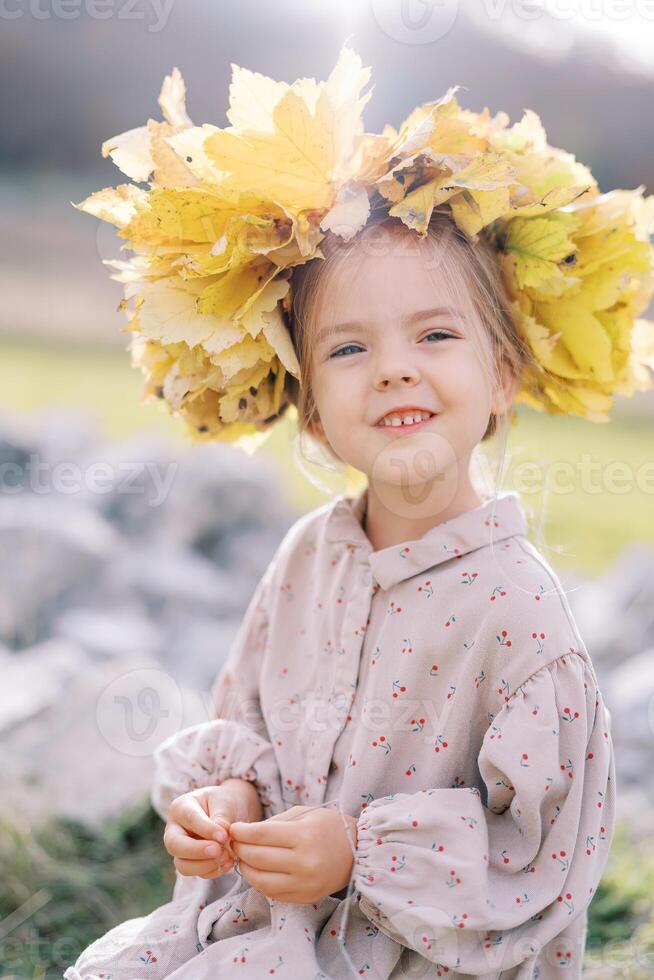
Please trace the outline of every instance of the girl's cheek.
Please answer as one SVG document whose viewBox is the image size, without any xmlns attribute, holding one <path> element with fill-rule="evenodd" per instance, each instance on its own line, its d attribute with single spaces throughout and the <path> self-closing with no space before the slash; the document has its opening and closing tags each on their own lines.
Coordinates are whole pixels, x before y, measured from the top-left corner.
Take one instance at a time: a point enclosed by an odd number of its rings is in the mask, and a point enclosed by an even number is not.
<svg viewBox="0 0 654 980">
<path fill-rule="evenodd" d="M 442 373 L 444 394 L 455 403 L 474 394 L 478 397 L 486 389 L 488 382 L 476 361 L 472 363 L 467 359 L 453 359 L 444 369 Z"/>
</svg>

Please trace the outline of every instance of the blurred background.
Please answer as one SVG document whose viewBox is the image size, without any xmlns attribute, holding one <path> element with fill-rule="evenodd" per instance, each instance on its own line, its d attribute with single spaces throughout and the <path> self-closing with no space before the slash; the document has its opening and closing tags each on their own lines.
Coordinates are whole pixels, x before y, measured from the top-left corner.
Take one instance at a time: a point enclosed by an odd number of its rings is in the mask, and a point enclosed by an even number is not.
<svg viewBox="0 0 654 980">
<path fill-rule="evenodd" d="M 0 961 L 3 978 L 55 978 L 89 941 L 114 924 L 169 900 L 173 866 L 161 843 L 162 825 L 147 804 L 152 750 L 169 732 L 206 717 L 208 687 L 223 662 L 253 590 L 287 527 L 301 514 L 353 485 L 299 458 L 292 421 L 283 421 L 253 457 L 227 446 L 190 447 L 161 404 L 140 405 L 142 376 L 129 365 L 120 287 L 100 260 L 122 257 L 114 228 L 72 208 L 93 191 L 128 180 L 100 151 L 102 141 L 160 116 L 157 98 L 163 77 L 177 65 L 187 84 L 187 109 L 194 123 L 224 125 L 232 63 L 290 83 L 301 75 L 326 79 L 346 38 L 372 70 L 373 96 L 363 112 L 367 131 L 398 125 L 416 104 L 438 98 L 456 83 L 461 106 L 507 112 L 513 124 L 528 107 L 539 113 L 551 145 L 564 147 L 592 169 L 602 191 L 642 186 L 654 194 L 654 5 L 646 0 L 457 3 L 446 0 L 271 0 L 0 0 L 0 196 L 0 675 L 3 764 L 0 852 Z M 562 578 L 612 716 L 621 812 L 610 864 L 593 902 L 587 952 L 589 978 L 654 976 L 653 734 L 654 730 L 654 391 L 617 401 L 609 426 L 519 410 L 501 489 L 518 489 L 530 519 L 530 535 Z"/>
</svg>

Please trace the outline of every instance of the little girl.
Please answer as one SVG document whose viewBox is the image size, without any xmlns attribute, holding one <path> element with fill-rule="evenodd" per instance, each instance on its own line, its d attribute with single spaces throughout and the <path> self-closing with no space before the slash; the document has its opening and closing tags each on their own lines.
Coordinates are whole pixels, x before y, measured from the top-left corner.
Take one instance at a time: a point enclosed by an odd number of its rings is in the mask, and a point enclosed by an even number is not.
<svg viewBox="0 0 654 980">
<path fill-rule="evenodd" d="M 297 270 L 293 334 L 306 381 L 299 409 L 304 428 L 368 478 L 368 486 L 354 500 L 343 496 L 301 517 L 288 531 L 254 593 L 238 636 L 213 690 L 217 718 L 177 733 L 159 748 L 152 802 L 167 824 L 164 839 L 179 874 L 172 902 L 118 926 L 87 948 L 65 980 L 244 977 L 289 976 L 303 978 L 475 976 L 489 978 L 581 977 L 589 905 L 606 863 L 615 817 L 615 777 L 609 718 L 591 662 L 555 573 L 527 538 L 527 520 L 516 492 L 480 499 L 469 470 L 473 451 L 506 419 L 524 355 L 503 301 L 488 252 L 451 233 L 447 218 L 436 213 L 424 244 L 398 222 L 373 220 L 353 243 Z"/>
<path fill-rule="evenodd" d="M 166 119 L 109 139 L 103 148 L 132 180 L 151 182 L 149 191 L 130 183 L 96 192 L 78 207 L 116 225 L 138 255 L 130 262 L 112 262 L 130 300 L 135 362 L 148 374 L 147 390 L 179 414 L 199 439 L 233 439 L 276 422 L 290 406 L 301 434 L 334 461 L 366 474 L 365 490 L 331 500 L 295 521 L 264 572 L 213 691 L 214 717 L 170 736 L 157 751 L 152 803 L 165 822 L 164 843 L 177 872 L 172 901 L 97 938 L 64 973 L 66 980 L 202 980 L 277 977 L 328 980 L 436 977 L 529 980 L 581 977 L 589 908 L 607 861 L 617 815 L 611 723 L 590 658 L 556 573 L 528 538 L 527 519 L 517 492 L 485 491 L 475 472 L 480 445 L 492 437 L 503 450 L 515 402 L 605 422 L 612 395 L 652 386 L 645 368 L 654 328 L 638 317 L 653 294 L 652 199 L 640 201 L 641 189 L 601 195 L 589 170 L 549 144 L 535 113 L 506 130 L 508 116 L 462 111 L 452 95 L 416 108 L 397 131 L 363 133 L 360 116 L 368 70 L 345 48 L 326 84 L 303 78 L 289 86 L 233 66 L 228 129 L 193 126 L 185 110 L 183 81 L 175 68 L 158 98 Z"/>
</svg>

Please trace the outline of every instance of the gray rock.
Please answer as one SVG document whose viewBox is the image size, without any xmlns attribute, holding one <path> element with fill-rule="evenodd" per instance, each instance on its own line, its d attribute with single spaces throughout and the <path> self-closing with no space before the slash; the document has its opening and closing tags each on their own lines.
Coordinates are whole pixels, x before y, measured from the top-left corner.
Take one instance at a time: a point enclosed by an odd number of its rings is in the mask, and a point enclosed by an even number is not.
<svg viewBox="0 0 654 980">
<path fill-rule="evenodd" d="M 39 820 L 56 815 L 99 826 L 105 819 L 116 816 L 126 807 L 148 798 L 153 776 L 152 751 L 157 744 L 175 731 L 207 718 L 205 702 L 198 694 L 176 685 L 155 660 L 147 658 L 123 658 L 95 664 L 78 673 L 64 696 L 52 702 L 47 710 L 17 726 L 3 736 L 3 807 L 20 815 L 21 820 Z"/>
<path fill-rule="evenodd" d="M 623 820 L 623 826 L 627 828 L 632 843 L 637 849 L 641 846 L 651 849 L 652 807 L 654 802 L 644 787 L 634 784 L 623 784 L 616 776 L 618 785 L 617 805 L 618 819 Z"/>
<path fill-rule="evenodd" d="M 616 774 L 619 780 L 626 784 L 637 784 L 647 792 L 654 804 L 654 772 L 652 765 L 654 758 L 654 649 L 649 649 L 630 658 L 612 671 L 606 691 L 605 698 L 611 714 L 611 731 L 616 751 Z"/>
<path fill-rule="evenodd" d="M 154 543 L 141 546 L 136 543 L 110 562 L 106 570 L 105 581 L 110 589 L 121 592 L 125 596 L 134 596 L 140 599 L 151 614 L 160 612 L 166 604 L 173 603 L 185 608 L 189 617 L 199 609 L 215 612 L 233 611 L 241 608 L 242 598 L 233 591 L 231 575 L 216 568 L 210 561 L 183 548 L 176 548 L 165 543 Z"/>
<path fill-rule="evenodd" d="M 162 629 L 136 605 L 122 605 L 106 609 L 75 607 L 66 610 L 51 623 L 52 633 L 75 642 L 94 655 L 115 657 L 133 654 L 152 654 L 165 645 Z"/>
<path fill-rule="evenodd" d="M 204 616 L 187 617 L 177 612 L 166 617 L 164 623 L 166 642 L 159 652 L 160 662 L 178 682 L 186 684 L 200 691 L 209 692 L 216 676 L 223 665 L 235 638 L 242 619 L 241 615 L 221 620 Z"/>
<path fill-rule="evenodd" d="M 277 548 L 284 533 L 294 520 L 292 516 L 286 521 L 266 526 L 243 526 L 227 533 L 223 539 L 220 566 L 232 570 L 232 579 L 235 591 L 244 596 L 249 596 L 265 571 Z"/>
<path fill-rule="evenodd" d="M 55 492 L 58 468 L 64 473 L 66 464 L 77 465 L 80 454 L 99 439 L 99 425 L 88 415 L 81 413 L 76 409 L 55 405 L 31 414 L 4 412 L 0 425 L 0 464 L 12 463 L 10 471 L 0 470 L 0 488 L 11 489 L 18 466 L 22 472 L 20 483 L 26 489 L 41 493 Z"/>
<path fill-rule="evenodd" d="M 112 527 L 94 512 L 57 497 L 40 498 L 32 494 L 24 493 L 18 496 L 3 500 L 0 509 L 0 553 L 3 557 L 0 567 L 0 640 L 14 650 L 31 644 L 47 637 L 51 618 L 75 598 L 78 602 L 80 597 L 93 591 L 93 585 L 107 559 L 120 548 L 120 539 Z"/>
<path fill-rule="evenodd" d="M 29 484 L 30 448 L 26 445 L 21 445 L 17 439 L 10 438 L 6 432 L 0 432 L 0 491 L 3 500 L 27 488 Z"/>
<path fill-rule="evenodd" d="M 24 431 L 25 436 L 36 441 L 40 458 L 53 466 L 64 461 L 77 463 L 84 452 L 100 440 L 100 427 L 98 419 L 88 413 L 80 412 L 77 408 L 60 405 L 51 405 L 39 411 L 25 422 L 17 416 L 14 424 Z"/>
<path fill-rule="evenodd" d="M 4 734 L 13 727 L 35 717 L 61 699 L 65 690 L 83 671 L 87 664 L 87 656 L 81 648 L 63 640 L 50 640 L 18 653 L 1 652 L 0 657 L 0 690 L 4 691 L 0 705 L 0 733 Z"/>
<path fill-rule="evenodd" d="M 250 566 L 260 574 L 284 532 L 296 518 L 285 504 L 279 474 L 270 461 L 263 458 L 254 459 L 229 446 L 200 445 L 189 451 L 171 486 L 160 530 L 162 537 L 176 544 L 188 547 L 209 559 L 222 569 L 237 570 L 243 561 L 249 562 L 252 550 L 239 545 L 242 536 L 261 536 Z"/>
<path fill-rule="evenodd" d="M 597 665 L 612 667 L 627 661 L 643 648 L 654 645 L 654 548 L 638 544 L 632 544 L 625 548 L 611 568 L 603 575 L 587 581 L 569 596 L 572 609 L 590 653 Z"/>
<path fill-rule="evenodd" d="M 85 476 L 83 491 L 80 498 L 84 503 L 94 508 L 120 531 L 129 534 L 130 540 L 144 540 L 161 534 L 162 512 L 166 506 L 171 487 L 177 478 L 185 452 L 171 440 L 159 435 L 143 433 L 129 439 L 102 443 L 91 446 L 80 459 L 80 467 Z"/>
</svg>

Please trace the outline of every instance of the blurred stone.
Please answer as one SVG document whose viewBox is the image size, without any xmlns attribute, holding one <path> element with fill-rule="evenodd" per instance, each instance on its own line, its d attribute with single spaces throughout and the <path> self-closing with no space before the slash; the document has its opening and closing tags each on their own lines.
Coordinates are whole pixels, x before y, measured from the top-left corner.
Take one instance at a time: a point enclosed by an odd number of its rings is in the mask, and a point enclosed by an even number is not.
<svg viewBox="0 0 654 980">
<path fill-rule="evenodd" d="M 208 560 L 183 548 L 176 548 L 165 543 L 154 542 L 146 545 L 135 544 L 107 566 L 105 579 L 109 588 L 122 591 L 125 596 L 135 596 L 145 602 L 150 613 L 161 610 L 167 603 L 175 603 L 185 608 L 189 617 L 200 609 L 208 611 L 234 611 L 242 606 L 242 598 L 233 591 L 233 579 L 229 574 L 218 569 Z"/>
<path fill-rule="evenodd" d="M 126 807 L 148 798 L 153 776 L 152 747 L 179 729 L 207 718 L 205 702 L 200 695 L 185 688 L 174 686 L 178 698 L 172 707 L 167 701 L 165 712 L 153 699 L 143 696 L 156 689 L 157 678 L 162 677 L 164 684 L 173 685 L 154 659 L 129 657 L 95 664 L 79 672 L 63 697 L 52 700 L 47 710 L 17 726 L 3 736 L 3 808 L 17 812 L 24 821 L 61 816 L 100 826 L 105 819 L 116 816 Z"/>
<path fill-rule="evenodd" d="M 95 513 L 57 497 L 40 498 L 31 494 L 23 494 L 3 500 L 0 509 L 0 553 L 4 557 L 0 567 L 0 640 L 13 649 L 25 647 L 46 637 L 51 619 L 72 600 L 93 592 L 94 584 L 106 560 L 120 548 L 120 539 L 112 527 Z"/>
<path fill-rule="evenodd" d="M 221 564 L 227 569 L 232 569 L 233 573 L 230 577 L 236 592 L 242 596 L 251 594 L 272 558 L 285 532 L 295 518 L 290 517 L 288 521 L 267 526 L 243 526 L 228 533 L 222 544 Z"/>
<path fill-rule="evenodd" d="M 0 436 L 0 491 L 3 500 L 27 488 L 29 483 L 30 446 L 21 444 L 17 438 L 10 437 L 6 431 L 1 431 Z"/>
<path fill-rule="evenodd" d="M 140 654 L 157 652 L 160 646 L 164 646 L 162 629 L 145 615 L 142 609 L 137 606 L 125 606 L 108 609 L 74 608 L 66 610 L 52 622 L 51 627 L 54 634 L 78 643 L 92 653 L 103 656 L 125 656 L 135 652 Z"/>
<path fill-rule="evenodd" d="M 654 547 L 638 544 L 631 544 L 625 548 L 609 570 L 604 574 L 586 582 L 583 586 L 569 595 L 571 607 L 592 658 L 602 669 L 619 665 L 647 646 L 654 645 Z"/>
<path fill-rule="evenodd" d="M 654 804 L 654 771 L 651 766 L 654 755 L 654 649 L 648 649 L 628 659 L 612 671 L 610 678 L 610 689 L 606 690 L 605 698 L 611 714 L 611 734 L 615 741 L 617 778 L 624 784 L 634 783 L 647 793 Z"/>
<path fill-rule="evenodd" d="M 620 777 L 616 773 L 617 789 L 617 808 L 618 818 L 623 821 L 623 826 L 627 831 L 633 846 L 637 848 L 644 846 L 651 850 L 652 842 L 652 809 L 654 802 L 645 788 L 636 784 L 628 784 L 621 782 Z"/>
<path fill-rule="evenodd" d="M 65 640 L 50 640 L 18 653 L 1 652 L 0 657 L 0 690 L 4 691 L 0 704 L 0 733 L 4 734 L 12 727 L 34 717 L 60 700 L 66 688 L 83 671 L 88 658 L 81 648 Z"/>
<path fill-rule="evenodd" d="M 90 414 L 80 412 L 77 408 L 60 405 L 52 405 L 32 413 L 3 411 L 0 426 L 0 462 L 8 458 L 12 451 L 23 459 L 26 469 L 31 465 L 34 470 L 31 483 L 27 486 L 32 489 L 37 478 L 36 464 L 52 467 L 70 462 L 77 463 L 81 454 L 88 448 L 97 443 L 100 437 L 99 425 Z"/>
<path fill-rule="evenodd" d="M 29 421 L 29 430 L 37 435 L 39 454 L 44 460 L 53 465 L 65 462 L 77 463 L 84 452 L 100 440 L 100 427 L 98 421 L 88 413 L 80 412 L 75 406 L 55 405 L 38 411 Z"/>
<path fill-rule="evenodd" d="M 240 625 L 242 616 L 236 616 L 219 620 L 205 616 L 187 617 L 177 611 L 165 617 L 165 627 L 166 643 L 160 648 L 160 661 L 175 679 L 201 691 L 209 692 L 215 678 L 225 661 Z"/>
<path fill-rule="evenodd" d="M 229 446 L 204 444 L 190 449 L 171 486 L 160 531 L 163 537 L 178 545 L 184 545 L 206 557 L 222 568 L 238 571 L 244 564 L 260 576 L 282 535 L 296 517 L 285 504 L 279 473 L 268 459 L 251 457 Z M 252 535 L 259 538 L 259 546 L 253 550 L 243 544 L 252 545 Z"/>
<path fill-rule="evenodd" d="M 171 487 L 177 478 L 185 452 L 171 440 L 160 435 L 145 432 L 124 440 L 99 442 L 88 448 L 78 462 L 85 478 L 80 500 L 95 509 L 118 529 L 129 535 L 131 540 L 143 540 L 161 533 L 162 519 Z"/>
</svg>

